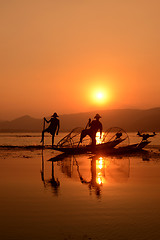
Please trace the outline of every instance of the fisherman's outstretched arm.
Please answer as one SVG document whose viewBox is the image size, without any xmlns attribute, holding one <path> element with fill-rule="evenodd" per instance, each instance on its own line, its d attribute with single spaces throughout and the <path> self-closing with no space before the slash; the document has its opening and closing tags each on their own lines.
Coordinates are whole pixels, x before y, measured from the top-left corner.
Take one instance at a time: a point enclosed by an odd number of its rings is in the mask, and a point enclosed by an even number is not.
<svg viewBox="0 0 160 240">
<path fill-rule="evenodd" d="M 153 134 L 149 135 L 149 137 L 152 137 L 156 135 L 156 133 L 154 131 Z"/>
</svg>

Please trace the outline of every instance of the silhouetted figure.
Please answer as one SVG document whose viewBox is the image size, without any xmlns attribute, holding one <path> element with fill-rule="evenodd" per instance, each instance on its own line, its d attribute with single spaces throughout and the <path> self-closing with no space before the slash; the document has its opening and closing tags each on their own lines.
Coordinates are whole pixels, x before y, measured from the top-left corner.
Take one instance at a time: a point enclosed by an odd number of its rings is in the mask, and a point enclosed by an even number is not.
<svg viewBox="0 0 160 240">
<path fill-rule="evenodd" d="M 116 135 L 116 139 L 115 137 L 116 140 L 121 138 L 122 134 L 121 132 L 117 132 Z"/>
<path fill-rule="evenodd" d="M 58 162 L 58 156 L 55 157 L 48 160 L 48 161 L 52 161 L 52 174 L 50 179 L 45 179 L 44 168 L 44 163 L 43 150 L 42 152 L 42 163 L 41 174 L 41 178 L 44 184 L 44 187 L 47 188 L 48 188 L 48 186 L 52 188 L 54 194 L 57 196 L 59 192 L 60 184 L 60 180 L 59 182 L 58 178 L 55 178 L 54 173 L 54 161 L 56 161 L 57 160 Z"/>
<path fill-rule="evenodd" d="M 92 189 L 96 190 L 95 191 L 95 195 L 96 193 L 97 197 L 100 197 L 101 191 L 102 181 L 101 183 L 97 182 L 97 180 L 98 174 L 97 176 L 96 161 L 97 160 L 96 156 L 93 156 L 91 162 L 91 179 L 90 181 L 86 181 L 82 176 L 80 173 L 79 168 L 78 162 L 76 160 L 77 169 L 80 179 L 81 183 L 83 184 L 87 184 L 91 192 Z"/>
<path fill-rule="evenodd" d="M 92 176 L 90 184 L 89 188 L 90 187 L 95 189 L 95 192 L 98 197 L 99 196 L 101 192 L 100 190 L 100 186 L 102 186 L 102 183 L 98 183 L 97 180 L 97 176 L 96 161 L 96 157 L 93 157 L 91 163 L 91 176 Z"/>
<path fill-rule="evenodd" d="M 46 118 L 44 118 L 44 122 L 45 121 L 48 123 L 50 123 L 49 127 L 43 130 L 42 133 L 42 137 L 41 142 L 45 141 L 44 140 L 44 133 L 47 132 L 51 134 L 52 136 L 52 146 L 53 148 L 55 134 L 58 135 L 60 125 L 59 120 L 60 119 L 57 119 L 58 116 L 56 112 L 51 116 L 51 118 L 48 122 Z"/>
<path fill-rule="evenodd" d="M 83 138 L 87 136 L 88 134 L 92 140 L 92 145 L 95 146 L 96 144 L 96 134 L 98 131 L 99 129 L 100 133 L 100 137 L 101 139 L 102 131 L 102 123 L 98 120 L 102 117 L 98 114 L 96 114 L 95 118 L 94 116 L 95 120 L 91 121 L 91 119 L 89 119 L 89 121 L 86 127 L 86 129 L 82 130 L 80 139 L 80 143 L 82 143 Z M 88 125 L 89 127 L 87 130 Z"/>
<path fill-rule="evenodd" d="M 49 181 L 48 179 L 48 183 L 50 183 L 52 188 L 53 188 L 55 195 L 58 195 L 58 189 L 60 185 L 60 183 L 57 177 L 55 180 L 54 173 L 54 164 L 52 160 L 52 177 Z"/>
<path fill-rule="evenodd" d="M 154 137 L 156 134 L 154 131 L 153 134 L 142 134 L 138 131 L 137 135 L 141 137 L 142 137 L 142 141 L 147 141 L 149 137 Z"/>
<path fill-rule="evenodd" d="M 42 163 L 41 174 L 41 178 L 43 182 L 45 187 L 46 187 L 46 185 L 44 175 L 44 164 L 43 151 L 43 147 L 42 149 Z"/>
<path fill-rule="evenodd" d="M 54 194 L 57 196 L 59 192 L 60 183 L 57 177 L 55 180 L 54 173 L 54 163 L 52 160 L 52 178 L 48 180 L 49 179 L 45 180 L 45 182 L 44 186 L 46 187 L 50 186 L 52 189 Z M 42 181 L 44 181 L 43 179 Z"/>
</svg>

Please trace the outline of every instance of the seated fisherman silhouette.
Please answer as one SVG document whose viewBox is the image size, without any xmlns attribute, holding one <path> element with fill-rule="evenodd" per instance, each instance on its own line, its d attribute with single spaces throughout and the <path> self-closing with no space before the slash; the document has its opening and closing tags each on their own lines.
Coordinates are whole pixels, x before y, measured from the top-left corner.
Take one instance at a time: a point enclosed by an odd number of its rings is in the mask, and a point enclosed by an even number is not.
<svg viewBox="0 0 160 240">
<path fill-rule="evenodd" d="M 49 120 L 48 121 L 45 117 L 44 120 L 45 121 L 48 123 L 50 123 L 49 127 L 43 130 L 42 133 L 42 137 L 41 142 L 45 141 L 44 140 L 44 133 L 47 132 L 51 134 L 52 136 L 52 148 L 54 144 L 54 140 L 55 134 L 58 135 L 60 124 L 59 119 L 57 118 L 58 116 L 56 112 L 51 116 L 51 119 Z"/>
<path fill-rule="evenodd" d="M 96 114 L 94 118 L 96 119 L 91 121 L 91 120 L 90 118 L 86 127 L 86 129 L 82 130 L 80 138 L 80 143 L 82 143 L 83 138 L 87 136 L 88 134 L 92 140 L 92 145 L 95 146 L 96 144 L 96 134 L 99 130 L 100 132 L 100 137 L 101 139 L 102 131 L 102 123 L 98 120 L 102 117 L 98 114 Z M 89 127 L 87 130 L 88 125 Z"/>
<path fill-rule="evenodd" d="M 115 136 L 116 136 L 115 140 L 120 139 L 122 137 L 122 133 L 121 132 L 117 132 Z"/>
<path fill-rule="evenodd" d="M 147 141 L 149 137 L 154 137 L 156 134 L 154 131 L 153 134 L 147 134 L 149 133 L 145 134 L 142 134 L 138 131 L 137 135 L 141 137 L 142 137 L 142 141 Z"/>
</svg>

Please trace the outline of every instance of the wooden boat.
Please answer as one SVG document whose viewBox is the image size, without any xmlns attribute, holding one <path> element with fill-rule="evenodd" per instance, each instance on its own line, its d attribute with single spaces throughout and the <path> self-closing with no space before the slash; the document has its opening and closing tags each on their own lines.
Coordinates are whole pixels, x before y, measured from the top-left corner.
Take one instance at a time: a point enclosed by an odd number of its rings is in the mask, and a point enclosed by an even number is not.
<svg viewBox="0 0 160 240">
<path fill-rule="evenodd" d="M 63 146 L 61 147 L 57 145 L 54 145 L 53 148 L 55 150 L 66 153 L 67 154 L 80 154 L 94 152 L 110 152 L 116 146 L 125 140 L 125 138 L 121 139 L 121 138 L 117 139 L 114 140 L 110 141 L 109 141 L 105 143 L 98 144 L 94 146 L 90 145 L 80 146 L 76 145 L 70 146 Z"/>
<path fill-rule="evenodd" d="M 110 128 L 105 132 L 103 133 L 102 138 L 102 139 L 97 136 L 96 137 L 97 144 L 95 146 L 91 145 L 91 140 L 89 136 L 84 139 L 83 138 L 83 143 L 80 143 L 80 135 L 82 130 L 83 129 L 79 127 L 75 128 L 55 145 L 54 144 L 53 149 L 67 154 L 79 154 L 88 153 L 105 152 L 109 152 L 115 147 L 119 144 L 123 142 L 128 142 L 129 138 L 127 134 L 123 129 L 115 127 L 114 128 Z"/>
<path fill-rule="evenodd" d="M 130 153 L 134 153 L 142 151 L 144 147 L 148 145 L 151 141 L 141 141 L 140 143 L 128 145 L 126 146 L 118 147 L 117 149 L 113 149 L 112 153 L 115 154 L 123 154 Z"/>
<path fill-rule="evenodd" d="M 90 144 L 89 146 L 71 147 L 60 147 L 54 146 L 53 149 L 59 151 L 63 153 L 60 156 L 63 156 L 59 159 L 59 157 L 58 155 L 58 160 L 62 161 L 61 160 L 67 155 L 83 154 L 88 153 L 104 153 L 113 155 L 116 154 L 130 154 L 140 152 L 145 150 L 142 149 L 150 143 L 150 141 L 143 141 L 139 143 L 126 146 L 119 147 L 115 148 L 118 144 L 125 140 L 126 139 L 117 139 L 119 140 L 114 140 L 114 141 L 96 145 L 94 149 Z M 57 159 L 54 158 L 53 157 L 54 161 L 57 161 Z M 51 161 L 53 160 L 51 159 L 50 159 Z"/>
<path fill-rule="evenodd" d="M 80 145 L 79 146 L 79 142 L 75 141 L 76 138 L 80 139 L 79 134 L 80 133 L 76 130 L 80 128 L 76 128 L 74 129 L 62 139 L 58 142 L 58 144 L 51 147 L 55 150 L 68 154 L 76 154 L 95 153 L 99 153 L 116 154 L 135 153 L 133 152 L 141 151 L 144 147 L 150 143 L 151 142 L 147 140 L 148 137 L 156 135 L 147 135 L 146 139 L 145 140 L 143 136 L 141 143 L 131 144 L 129 144 L 129 139 L 128 135 L 124 130 L 120 128 L 115 127 L 107 130 L 105 134 L 101 143 L 98 143 L 94 146 L 90 144 Z M 123 141 L 123 144 L 119 144 L 122 143 Z"/>
</svg>

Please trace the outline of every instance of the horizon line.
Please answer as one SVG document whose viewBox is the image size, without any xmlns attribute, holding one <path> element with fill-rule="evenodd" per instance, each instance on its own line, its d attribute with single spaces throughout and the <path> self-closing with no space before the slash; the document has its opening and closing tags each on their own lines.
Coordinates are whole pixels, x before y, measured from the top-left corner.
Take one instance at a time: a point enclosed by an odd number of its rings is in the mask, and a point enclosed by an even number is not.
<svg viewBox="0 0 160 240">
<path fill-rule="evenodd" d="M 156 109 L 160 109 L 160 105 L 159 107 L 143 108 L 120 108 L 104 109 L 89 111 L 82 112 L 70 113 L 59 114 L 59 116 L 72 115 L 84 114 L 88 113 L 90 113 L 88 114 L 97 112 L 110 111 L 125 110 L 133 110 L 146 111 Z M 11 121 L 13 121 L 17 119 L 25 117 L 29 117 L 35 119 L 42 119 L 43 117 L 44 116 L 40 117 L 31 117 L 33 116 L 29 114 L 25 114 L 25 115 L 18 116 L 13 118 L 9 120 L 5 119 L 6 120 L 0 119 L 0 122 Z M 51 115 L 47 116 L 47 117 L 51 117 L 49 116 Z"/>
</svg>

